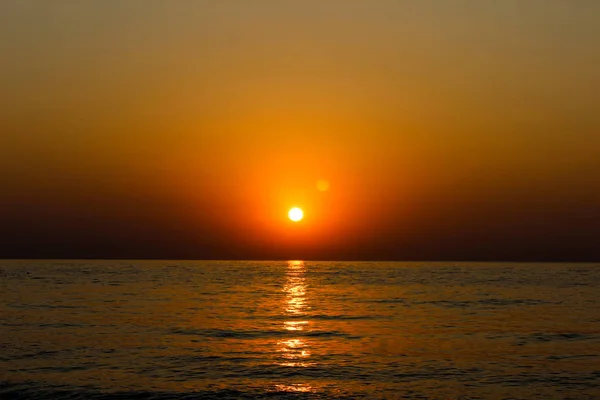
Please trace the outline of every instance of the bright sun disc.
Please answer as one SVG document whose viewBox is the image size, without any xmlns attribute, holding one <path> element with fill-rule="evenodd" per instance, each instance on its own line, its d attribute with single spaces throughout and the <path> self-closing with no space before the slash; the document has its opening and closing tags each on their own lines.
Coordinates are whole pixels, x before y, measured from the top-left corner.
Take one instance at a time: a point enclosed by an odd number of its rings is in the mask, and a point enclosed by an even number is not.
<svg viewBox="0 0 600 400">
<path fill-rule="evenodd" d="M 289 219 L 296 222 L 302 220 L 303 216 L 303 211 L 299 208 L 295 207 L 291 209 L 290 209 L 288 213 L 288 215 Z"/>
</svg>

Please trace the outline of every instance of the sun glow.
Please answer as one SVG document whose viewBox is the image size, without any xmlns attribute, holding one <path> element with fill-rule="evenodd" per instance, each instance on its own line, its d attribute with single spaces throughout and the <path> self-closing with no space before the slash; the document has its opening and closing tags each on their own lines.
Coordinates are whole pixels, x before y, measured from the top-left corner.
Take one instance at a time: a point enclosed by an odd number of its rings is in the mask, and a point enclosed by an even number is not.
<svg viewBox="0 0 600 400">
<path fill-rule="evenodd" d="M 288 215 L 289 219 L 295 222 L 299 221 L 303 219 L 303 212 L 300 208 L 296 207 L 293 208 L 288 211 Z"/>
</svg>

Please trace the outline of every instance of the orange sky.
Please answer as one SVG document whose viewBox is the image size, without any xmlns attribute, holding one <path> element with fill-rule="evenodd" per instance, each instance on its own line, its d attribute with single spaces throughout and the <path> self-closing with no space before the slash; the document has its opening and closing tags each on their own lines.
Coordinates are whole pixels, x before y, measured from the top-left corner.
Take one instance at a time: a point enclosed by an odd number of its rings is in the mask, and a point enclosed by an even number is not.
<svg viewBox="0 0 600 400">
<path fill-rule="evenodd" d="M 0 133 L 0 216 L 5 222 L 0 233 L 6 238 L 0 256 L 72 256 L 222 258 L 565 258 L 597 256 L 600 215 L 600 25 L 600 3 L 554 1 L 452 2 L 344 1 L 169 2 L 148 0 L 79 2 L 9 1 L 0 3 Z M 306 219 L 294 225 L 285 218 L 291 206 L 304 207 Z M 331 189 L 321 193 L 315 186 L 318 179 L 328 179 Z"/>
</svg>

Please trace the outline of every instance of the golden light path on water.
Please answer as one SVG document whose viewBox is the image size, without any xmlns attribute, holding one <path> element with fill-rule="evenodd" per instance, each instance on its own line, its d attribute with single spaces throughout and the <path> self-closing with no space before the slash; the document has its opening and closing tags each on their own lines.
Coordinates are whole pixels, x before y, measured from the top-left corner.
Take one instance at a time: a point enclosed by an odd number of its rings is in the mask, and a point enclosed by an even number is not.
<svg viewBox="0 0 600 400">
<path fill-rule="evenodd" d="M 304 261 L 288 261 L 287 267 L 286 282 L 282 290 L 286 295 L 282 305 L 282 311 L 284 316 L 290 319 L 283 322 L 283 329 L 291 333 L 296 332 L 300 333 L 307 328 L 309 321 L 303 318 L 306 314 L 308 308 L 306 299 L 307 287 L 305 277 L 306 268 Z M 302 336 L 284 339 L 277 342 L 278 351 L 281 355 L 280 359 L 277 363 L 279 366 L 301 368 L 313 365 L 315 364 L 309 361 L 311 351 L 308 343 Z M 311 386 L 307 384 L 294 384 L 292 385 L 277 385 L 277 390 L 292 392 L 312 392 Z"/>
</svg>

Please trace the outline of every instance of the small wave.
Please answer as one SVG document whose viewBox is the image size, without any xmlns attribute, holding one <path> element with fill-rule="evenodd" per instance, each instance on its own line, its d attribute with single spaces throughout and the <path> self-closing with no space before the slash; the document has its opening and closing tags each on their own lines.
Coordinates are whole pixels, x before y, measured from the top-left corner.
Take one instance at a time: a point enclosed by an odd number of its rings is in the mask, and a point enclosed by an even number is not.
<svg viewBox="0 0 600 400">
<path fill-rule="evenodd" d="M 43 323 L 38 325 L 38 327 L 43 328 L 79 328 L 89 326 L 89 325 L 84 324 L 64 323 Z"/>
<path fill-rule="evenodd" d="M 527 335 L 523 335 L 519 336 L 515 344 L 521 346 L 529 343 L 533 343 L 563 341 L 569 341 L 600 340 L 600 333 L 576 333 L 572 332 L 554 333 L 545 333 L 539 332 L 533 334 Z"/>
<path fill-rule="evenodd" d="M 466 301 L 440 300 L 428 301 L 417 301 L 412 304 L 427 305 L 434 305 L 447 308 L 461 308 L 489 306 L 490 307 L 503 307 L 514 306 L 533 305 L 546 304 L 549 302 L 533 299 L 480 299 L 482 300 Z"/>
<path fill-rule="evenodd" d="M 530 305 L 549 304 L 549 302 L 535 299 L 500 299 L 496 298 L 475 300 L 471 301 L 449 300 L 432 300 L 416 301 L 405 298 L 391 298 L 387 299 L 376 299 L 363 301 L 367 303 L 388 304 L 403 304 L 407 306 L 416 305 L 433 305 L 448 308 L 457 308 L 480 307 L 484 306 L 493 307 L 503 307 L 525 305 Z"/>
<path fill-rule="evenodd" d="M 13 361 L 23 359 L 33 359 L 31 358 L 40 359 L 52 358 L 59 354 L 63 354 L 71 350 L 60 350 L 56 351 L 48 350 L 41 350 L 36 352 L 27 353 L 11 356 L 0 356 L 0 361 Z"/>
<path fill-rule="evenodd" d="M 316 315 L 312 315 L 306 316 L 307 319 L 326 320 L 364 320 L 379 319 L 386 318 L 385 316 L 373 315 L 332 315 L 318 314 Z"/>
<path fill-rule="evenodd" d="M 572 355 L 568 355 L 560 356 L 555 355 L 546 357 L 549 360 L 557 360 L 576 359 L 580 359 L 591 358 L 600 357 L 600 354 L 576 354 Z"/>
<path fill-rule="evenodd" d="M 91 307 L 85 306 L 62 305 L 48 304 L 18 304 L 12 303 L 7 305 L 8 307 L 20 309 L 88 309 Z"/>
<path fill-rule="evenodd" d="M 383 304 L 392 303 L 390 304 L 396 303 L 400 303 L 404 304 L 409 302 L 406 299 L 402 298 L 392 298 L 388 299 L 381 299 L 365 300 L 361 302 L 368 303 L 379 303 Z"/>
<path fill-rule="evenodd" d="M 277 385 L 266 390 L 255 387 L 248 387 L 243 390 L 222 388 L 217 389 L 188 392 L 150 391 L 116 391 L 108 392 L 92 387 L 75 387 L 63 385 L 45 385 L 32 382 L 16 383 L 0 383 L 0 397 L 17 400 L 77 400 L 81 399 L 92 400 L 209 400 L 232 399 L 248 400 L 255 399 L 261 400 L 266 399 L 318 399 L 347 400 L 366 397 L 363 393 L 346 394 L 309 390 L 304 390 L 303 385 Z"/>
<path fill-rule="evenodd" d="M 214 329 L 203 329 L 177 328 L 171 330 L 171 333 L 181 335 L 190 335 L 214 338 L 225 338 L 248 339 L 272 337 L 296 336 L 317 337 L 334 337 L 357 338 L 359 337 L 338 331 L 295 331 L 293 332 L 281 330 L 236 330 Z"/>
</svg>

